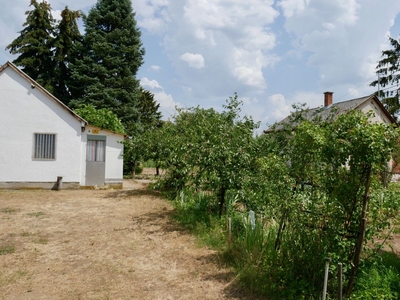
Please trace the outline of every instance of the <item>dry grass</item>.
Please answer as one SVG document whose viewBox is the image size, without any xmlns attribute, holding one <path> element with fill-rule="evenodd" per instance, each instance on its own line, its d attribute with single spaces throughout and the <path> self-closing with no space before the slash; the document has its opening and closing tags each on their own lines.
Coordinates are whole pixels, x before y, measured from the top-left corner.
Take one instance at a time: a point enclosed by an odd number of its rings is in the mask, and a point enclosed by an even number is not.
<svg viewBox="0 0 400 300">
<path fill-rule="evenodd" d="M 137 189 L 119 190 L 39 191 L 0 191 L 0 249 L 4 249 L 0 259 L 0 299 L 144 299 L 242 299 L 243 295 L 236 295 L 237 288 L 230 284 L 232 275 L 230 271 L 219 266 L 216 253 L 208 249 L 195 247 L 194 238 L 171 221 L 172 208 L 168 202 L 160 198 L 157 193 L 139 189 L 145 185 L 128 182 L 126 186 Z"/>
</svg>

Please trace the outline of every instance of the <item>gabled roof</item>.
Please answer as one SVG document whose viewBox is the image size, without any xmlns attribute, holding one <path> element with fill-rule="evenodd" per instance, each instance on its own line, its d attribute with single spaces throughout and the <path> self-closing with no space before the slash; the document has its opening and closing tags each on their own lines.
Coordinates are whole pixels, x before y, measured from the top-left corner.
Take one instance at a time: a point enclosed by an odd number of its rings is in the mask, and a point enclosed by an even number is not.
<svg viewBox="0 0 400 300">
<path fill-rule="evenodd" d="M 357 109 L 367 102 L 371 100 L 376 104 L 393 124 L 397 124 L 396 121 L 386 109 L 376 95 L 373 94 L 368 96 L 363 97 L 349 100 L 332 104 L 326 107 L 319 107 L 306 110 L 301 113 L 301 120 L 311 120 L 315 118 L 320 118 L 322 121 L 325 120 L 333 113 L 337 116 Z M 275 130 L 279 130 L 283 129 L 285 125 L 289 124 L 291 119 L 293 118 L 293 113 L 287 117 L 279 122 L 275 123 L 274 126 L 264 131 L 266 133 L 271 132 Z M 299 125 L 295 123 L 291 125 L 295 127 Z M 300 123 L 300 121 L 296 123 Z"/>
<path fill-rule="evenodd" d="M 2 73 L 5 69 L 10 68 L 12 69 L 18 74 L 26 80 L 35 88 L 39 90 L 53 101 L 60 105 L 79 121 L 84 123 L 84 127 L 85 126 L 89 123 L 88 122 L 77 114 L 67 106 L 55 97 L 49 92 L 34 80 L 21 70 L 14 64 L 11 62 L 7 61 L 5 64 L 0 67 L 0 73 Z"/>
</svg>

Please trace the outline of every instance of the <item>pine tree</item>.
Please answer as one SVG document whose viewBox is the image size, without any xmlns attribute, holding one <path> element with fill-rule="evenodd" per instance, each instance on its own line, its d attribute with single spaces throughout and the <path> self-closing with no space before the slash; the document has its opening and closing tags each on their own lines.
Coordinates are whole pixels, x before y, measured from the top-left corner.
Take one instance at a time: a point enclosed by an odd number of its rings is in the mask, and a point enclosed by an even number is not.
<svg viewBox="0 0 400 300">
<path fill-rule="evenodd" d="M 161 127 L 162 123 L 161 119 L 162 115 L 159 109 L 161 104 L 157 104 L 154 98 L 154 94 L 149 91 L 144 89 L 140 86 L 140 96 L 137 107 L 140 114 L 140 121 L 144 129 L 145 130 L 149 130 Z"/>
<path fill-rule="evenodd" d="M 53 80 L 54 92 L 54 96 L 56 97 L 67 105 L 72 97 L 67 87 L 68 81 L 71 75 L 70 73 L 69 62 L 73 55 L 74 45 L 82 39 L 78 26 L 77 21 L 81 16 L 81 11 L 70 11 L 67 6 L 61 13 L 62 18 L 57 27 L 56 32 L 56 36 L 54 40 L 54 64 L 55 64 Z"/>
<path fill-rule="evenodd" d="M 50 4 L 45 1 L 39 3 L 35 0 L 31 0 L 30 6 L 34 6 L 32 10 L 25 13 L 27 16 L 26 21 L 23 25 L 24 29 L 20 31 L 20 35 L 10 44 L 5 48 L 11 52 L 9 53 L 20 55 L 12 62 L 16 65 L 22 67 L 22 70 L 44 87 L 50 92 L 53 92 L 53 88 L 51 83 L 51 79 L 53 76 L 52 72 L 54 69 L 52 58 L 52 47 L 55 21 L 52 16 Z"/>
<path fill-rule="evenodd" d="M 113 111 L 120 119 L 127 130 L 128 135 L 134 133 L 140 116 L 136 108 L 139 95 L 139 83 L 135 76 L 139 68 L 143 64 L 144 49 L 140 38 L 141 34 L 136 25 L 135 17 L 130 0 L 99 0 L 84 19 L 85 33 L 82 43 L 77 46 L 76 59 L 71 63 L 72 81 L 69 86 L 74 99 L 70 104 L 76 107 L 82 104 L 91 104 L 97 108 L 107 108 Z"/>
<path fill-rule="evenodd" d="M 400 38 L 398 42 L 398 40 L 389 37 L 390 44 L 392 45 L 393 49 L 386 50 L 382 52 L 382 59 L 378 63 L 376 68 L 379 79 L 374 81 L 369 85 L 374 86 L 379 85 L 381 88 L 378 96 L 382 99 L 382 102 L 385 107 L 392 115 L 396 120 L 400 112 L 400 98 L 399 100 L 400 89 L 399 85 L 400 81 Z"/>
</svg>

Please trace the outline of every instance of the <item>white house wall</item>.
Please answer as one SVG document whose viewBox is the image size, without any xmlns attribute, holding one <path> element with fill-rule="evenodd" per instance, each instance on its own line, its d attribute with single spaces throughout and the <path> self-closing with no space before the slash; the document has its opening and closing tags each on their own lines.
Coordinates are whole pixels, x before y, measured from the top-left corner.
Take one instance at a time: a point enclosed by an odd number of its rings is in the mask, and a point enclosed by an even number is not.
<svg viewBox="0 0 400 300">
<path fill-rule="evenodd" d="M 6 68 L 0 75 L 0 99 L 1 105 L 0 114 L 1 124 L 0 137 L 1 141 L 0 146 L 0 185 L 9 182 L 23 182 L 27 183 L 44 182 L 55 182 L 58 176 L 63 176 L 63 183 L 74 183 L 78 184 L 81 180 L 81 122 L 77 119 L 65 108 L 39 90 L 31 87 L 30 83 L 12 68 Z M 33 160 L 33 145 L 34 133 L 47 133 L 56 134 L 56 159 L 47 161 Z"/>
<path fill-rule="evenodd" d="M 387 117 L 387 116 L 373 100 L 371 100 L 364 103 L 363 104 L 359 109 L 360 110 L 365 114 L 366 114 L 370 111 L 372 111 L 374 112 L 374 116 L 370 119 L 371 121 L 377 123 L 381 123 L 392 124 L 391 120 Z"/>
<path fill-rule="evenodd" d="M 124 136 L 121 134 L 117 134 L 110 131 L 100 129 L 100 128 L 88 125 L 82 135 L 82 148 L 85 154 L 83 157 L 84 163 L 81 165 L 83 166 L 81 172 L 82 172 L 81 185 L 85 185 L 86 172 L 86 151 L 87 135 L 97 135 L 106 136 L 106 152 L 105 163 L 106 161 L 105 170 L 105 184 L 110 186 L 117 187 L 122 187 L 123 179 L 123 146 Z"/>
</svg>

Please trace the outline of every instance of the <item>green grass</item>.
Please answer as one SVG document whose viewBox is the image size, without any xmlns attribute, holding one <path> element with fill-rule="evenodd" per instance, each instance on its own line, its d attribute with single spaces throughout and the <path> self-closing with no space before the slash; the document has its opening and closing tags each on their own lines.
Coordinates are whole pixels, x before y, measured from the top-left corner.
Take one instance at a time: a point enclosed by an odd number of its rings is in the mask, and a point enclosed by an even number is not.
<svg viewBox="0 0 400 300">
<path fill-rule="evenodd" d="M 45 215 L 46 214 L 40 211 L 38 212 L 29 213 L 26 215 L 33 217 L 40 217 Z"/>
<path fill-rule="evenodd" d="M 4 255 L 14 253 L 15 251 L 15 250 L 14 246 L 8 245 L 4 245 L 6 246 L 0 246 L 0 255 Z"/>
<path fill-rule="evenodd" d="M 1 209 L 1 212 L 8 214 L 14 213 L 20 210 L 15 208 L 10 207 L 6 207 L 6 208 Z"/>
<path fill-rule="evenodd" d="M 156 168 L 156 164 L 153 160 L 149 160 L 145 162 L 143 162 L 143 167 L 146 168 Z"/>
<path fill-rule="evenodd" d="M 400 259 L 393 253 L 384 252 L 382 255 L 371 259 L 363 264 L 360 269 L 357 276 L 354 291 L 350 299 L 360 300 L 381 299 L 383 300 L 400 299 Z"/>
<path fill-rule="evenodd" d="M 239 283 L 247 292 L 267 295 L 266 294 L 277 287 L 268 285 L 269 280 L 267 270 L 265 267 L 265 257 L 267 256 L 273 259 L 274 245 L 274 238 L 276 234 L 276 224 L 266 224 L 261 220 L 257 218 L 254 230 L 248 218 L 248 213 L 240 213 L 230 209 L 232 234 L 229 242 L 228 222 L 228 218 L 225 214 L 221 219 L 218 215 L 218 204 L 213 194 L 201 192 L 195 194 L 187 190 L 178 194 L 174 201 L 175 211 L 174 217 L 179 223 L 192 232 L 198 237 L 197 241 L 200 246 L 207 246 L 219 252 L 219 263 L 233 267 L 239 280 Z"/>
</svg>

